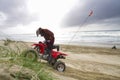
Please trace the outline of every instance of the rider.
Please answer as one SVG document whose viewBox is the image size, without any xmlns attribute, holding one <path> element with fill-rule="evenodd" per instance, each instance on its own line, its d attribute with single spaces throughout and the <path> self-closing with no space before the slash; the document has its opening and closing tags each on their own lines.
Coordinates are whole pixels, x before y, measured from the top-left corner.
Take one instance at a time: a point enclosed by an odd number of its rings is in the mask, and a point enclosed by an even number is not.
<svg viewBox="0 0 120 80">
<path fill-rule="evenodd" d="M 47 53 L 49 54 L 51 54 L 51 51 L 53 47 L 55 37 L 54 39 L 54 33 L 47 29 L 39 28 L 38 28 L 36 32 L 37 37 L 40 35 L 44 37 L 45 38 L 45 42 L 47 46 Z M 51 56 L 52 55 L 50 55 L 50 56 Z M 49 59 L 50 61 L 50 58 Z"/>
</svg>

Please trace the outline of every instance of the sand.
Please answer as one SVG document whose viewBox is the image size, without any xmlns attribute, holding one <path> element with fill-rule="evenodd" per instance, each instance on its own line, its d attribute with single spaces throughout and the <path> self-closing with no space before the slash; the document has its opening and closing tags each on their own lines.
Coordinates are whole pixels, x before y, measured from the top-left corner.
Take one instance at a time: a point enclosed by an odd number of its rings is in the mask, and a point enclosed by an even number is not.
<svg viewBox="0 0 120 80">
<path fill-rule="evenodd" d="M 66 75 L 68 78 L 68 76 L 71 77 L 71 80 L 73 79 L 74 80 L 74 79 L 79 80 L 119 80 L 120 78 L 120 49 L 117 49 L 115 50 L 108 47 L 108 48 L 101 47 L 79 46 L 75 46 L 61 45 L 61 49 L 63 52 L 68 54 L 67 58 L 63 61 L 66 63 L 67 67 L 66 72 L 61 74 L 62 73 L 56 73 L 61 75 L 64 76 Z M 68 80 L 66 79 L 59 79 L 62 80 Z"/>
<path fill-rule="evenodd" d="M 64 72 L 59 72 L 53 69 L 50 69 L 50 71 L 53 75 L 53 76 L 59 80 L 120 80 L 120 49 L 116 49 L 116 50 L 110 48 L 109 46 L 108 48 L 100 47 L 80 46 L 76 45 L 78 46 L 68 45 L 60 45 L 60 51 L 65 53 L 69 55 L 65 58 L 67 59 L 62 60 L 64 63 L 65 61 L 65 63 L 67 67 L 66 66 L 66 71 Z M 32 43 L 27 42 L 26 44 L 25 42 L 25 45 L 29 48 L 30 48 Z M 19 43 L 16 43 L 20 46 L 24 44 Z M 11 46 L 14 46 L 14 44 L 13 42 Z M 0 43 L 1 44 L 3 44 L 3 42 Z"/>
</svg>

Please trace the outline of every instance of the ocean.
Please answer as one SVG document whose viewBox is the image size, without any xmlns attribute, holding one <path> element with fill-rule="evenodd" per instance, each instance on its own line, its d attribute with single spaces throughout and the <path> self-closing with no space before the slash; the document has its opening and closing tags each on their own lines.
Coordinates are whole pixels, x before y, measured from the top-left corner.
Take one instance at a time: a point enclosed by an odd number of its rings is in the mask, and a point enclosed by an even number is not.
<svg viewBox="0 0 120 80">
<path fill-rule="evenodd" d="M 79 45 L 94 46 L 111 46 L 115 45 L 119 47 L 120 47 L 120 30 L 103 30 L 101 31 L 82 31 L 75 33 L 77 32 L 66 32 L 56 33 L 55 36 L 55 44 L 66 44 L 71 45 L 69 44 L 75 45 Z M 4 34 L 0 34 L 0 39 L 4 39 L 8 38 L 14 40 L 20 41 L 33 42 L 44 41 L 44 38 L 40 37 L 37 37 L 36 34 L 10 34 L 8 35 Z"/>
</svg>

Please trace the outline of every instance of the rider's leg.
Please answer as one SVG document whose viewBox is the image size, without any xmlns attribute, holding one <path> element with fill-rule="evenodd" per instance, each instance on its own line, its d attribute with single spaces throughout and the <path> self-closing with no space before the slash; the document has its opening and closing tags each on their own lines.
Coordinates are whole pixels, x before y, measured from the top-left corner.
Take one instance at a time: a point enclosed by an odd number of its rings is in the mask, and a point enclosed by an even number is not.
<svg viewBox="0 0 120 80">
<path fill-rule="evenodd" d="M 52 55 L 51 54 L 52 50 L 48 48 L 47 50 L 48 56 L 48 63 L 50 64 L 52 59 Z"/>
<path fill-rule="evenodd" d="M 52 59 L 52 50 L 54 42 L 54 38 L 53 40 L 50 40 L 50 42 L 47 42 L 47 46 L 49 57 L 48 58 L 48 62 L 51 63 Z"/>
</svg>

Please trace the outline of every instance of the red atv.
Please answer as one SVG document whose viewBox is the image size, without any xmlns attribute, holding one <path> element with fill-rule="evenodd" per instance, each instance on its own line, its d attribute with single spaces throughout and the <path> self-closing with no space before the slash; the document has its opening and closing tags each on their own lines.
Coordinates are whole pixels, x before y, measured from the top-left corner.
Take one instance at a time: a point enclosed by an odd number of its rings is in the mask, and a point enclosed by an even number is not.
<svg viewBox="0 0 120 80">
<path fill-rule="evenodd" d="M 47 50 L 47 45 L 44 43 L 40 42 L 36 44 L 31 45 L 35 48 L 26 51 L 24 56 L 27 58 L 29 58 L 33 61 L 37 61 L 38 58 L 45 60 L 49 62 L 49 65 L 50 63 L 53 67 L 54 68 L 59 71 L 61 72 L 65 71 L 66 67 L 64 62 L 57 60 L 60 59 L 66 59 L 64 58 L 68 55 L 61 52 L 59 52 L 59 46 L 58 45 L 54 45 L 53 48 L 54 49 L 58 49 L 56 50 L 52 50 L 50 55 L 49 53 L 48 55 Z M 51 60 L 50 58 L 51 55 Z"/>
</svg>

